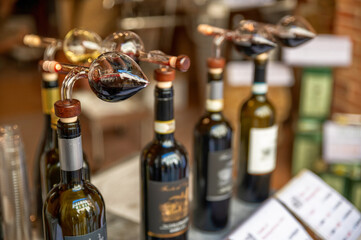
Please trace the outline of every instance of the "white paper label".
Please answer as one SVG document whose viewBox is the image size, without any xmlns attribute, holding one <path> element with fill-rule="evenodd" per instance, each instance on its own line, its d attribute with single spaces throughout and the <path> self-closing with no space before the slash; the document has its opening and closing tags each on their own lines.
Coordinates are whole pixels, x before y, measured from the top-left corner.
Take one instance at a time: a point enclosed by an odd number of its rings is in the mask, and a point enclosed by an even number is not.
<svg viewBox="0 0 361 240">
<path fill-rule="evenodd" d="M 342 125 L 335 123 L 331 121 L 327 121 L 324 125 L 323 132 L 323 157 L 327 162 L 332 163 L 360 163 L 361 155 L 361 126 L 351 125 Z"/>
<path fill-rule="evenodd" d="M 300 173 L 294 178 L 281 190 L 277 193 L 276 197 L 307 226 L 320 237 L 323 239 L 332 240 L 353 240 L 360 239 L 361 235 L 361 214 L 355 207 L 336 191 L 329 186 L 313 173 L 307 170 Z"/>
<path fill-rule="evenodd" d="M 312 239 L 305 230 L 299 222 L 275 199 L 271 198 L 255 213 L 243 224 L 226 239 L 229 240 L 273 240 L 277 239 L 302 240 L 310 240 Z"/>
<path fill-rule="evenodd" d="M 247 168 L 249 174 L 265 174 L 271 172 L 275 169 L 276 162 L 276 158 L 277 136 L 278 126 L 274 124 L 274 126 L 266 128 L 252 128 L 250 131 L 249 157 L 248 162 L 248 170 Z"/>
</svg>

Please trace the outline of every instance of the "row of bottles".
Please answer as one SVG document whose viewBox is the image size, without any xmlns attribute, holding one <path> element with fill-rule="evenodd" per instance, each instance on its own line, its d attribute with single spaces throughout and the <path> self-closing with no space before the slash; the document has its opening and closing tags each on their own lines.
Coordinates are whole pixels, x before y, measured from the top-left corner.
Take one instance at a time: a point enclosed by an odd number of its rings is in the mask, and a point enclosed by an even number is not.
<svg viewBox="0 0 361 240">
<path fill-rule="evenodd" d="M 169 56 L 157 50 L 146 53 L 140 38 L 136 34 L 129 32 L 118 32 L 107 38 L 105 42 L 111 47 L 105 53 L 88 60 L 90 67 L 58 63 L 54 61 L 41 61 L 41 67 L 48 75 L 44 74 L 43 91 L 45 122 L 46 126 L 39 156 L 36 164 L 38 217 L 43 216 L 44 235 L 46 239 L 91 239 L 97 237 L 106 239 L 106 229 L 105 206 L 101 194 L 89 181 L 89 168 L 82 150 L 80 126 L 78 118 L 81 112 L 79 100 L 72 99 L 72 89 L 76 80 L 82 78 L 88 78 L 90 87 L 99 99 L 110 102 L 125 100 L 147 86 L 149 81 L 136 62 L 143 61 L 160 65 L 154 72 L 154 78 L 157 82 L 155 90 L 155 104 L 154 139 L 142 150 L 140 162 L 141 168 L 141 187 L 142 239 L 152 240 L 161 239 L 178 240 L 187 239 L 190 207 L 189 198 L 189 163 L 187 151 L 174 138 L 175 124 L 173 104 L 173 81 L 175 77 L 175 69 L 186 72 L 191 64 L 187 56 Z M 224 30 L 210 26 L 204 26 L 198 30 L 204 34 L 215 36 L 215 56 L 208 59 L 208 78 L 206 112 L 197 123 L 194 133 L 194 193 L 194 224 L 202 230 L 215 231 L 222 229 L 227 225 L 233 186 L 232 181 L 233 164 L 232 155 L 232 128 L 222 113 L 223 107 L 223 71 L 226 62 L 220 55 L 220 46 L 225 39 L 233 41 L 239 50 L 254 59 L 255 71 L 252 95 L 241 107 L 240 116 L 239 155 L 239 167 L 237 183 L 237 197 L 245 201 L 252 202 L 261 202 L 269 196 L 271 174 L 275 168 L 277 132 L 274 109 L 266 97 L 267 89 L 265 74 L 268 57 L 268 51 L 276 46 L 255 22 L 247 21 L 242 23 L 237 31 Z M 57 73 L 67 74 L 62 86 L 62 95 L 60 101 L 57 83 Z M 56 124 L 57 136 L 55 130 L 55 116 L 51 122 L 51 107 L 55 101 L 55 114 L 59 119 Z M 37 42 L 60 42 L 62 41 L 37 38 Z M 275 33 L 277 29 L 271 25 L 266 25 Z M 77 52 L 71 52 L 73 60 Z M 311 34 L 305 30 L 309 39 Z M 43 214 L 39 211 L 43 205 Z M 62 44 L 70 45 L 65 40 Z"/>
<path fill-rule="evenodd" d="M 251 21 L 241 21 L 238 28 L 234 31 L 222 29 L 207 25 L 200 25 L 197 30 L 205 35 L 214 37 L 213 42 L 216 58 L 208 58 L 208 98 L 206 102 L 206 112 L 196 125 L 194 133 L 194 209 L 193 213 L 194 225 L 204 231 L 215 231 L 223 229 L 228 224 L 230 209 L 229 204 L 232 193 L 232 130 L 229 124 L 222 114 L 223 103 L 222 98 L 223 92 L 222 73 L 225 61 L 220 57 L 220 46 L 224 40 L 232 41 L 238 51 L 254 60 L 254 75 L 251 95 L 241 106 L 239 112 L 239 130 L 236 149 L 238 150 L 238 169 L 235 189 L 237 198 L 245 202 L 260 203 L 267 199 L 270 194 L 270 188 L 271 176 L 276 166 L 276 154 L 278 129 L 275 118 L 275 110 L 272 104 L 268 101 L 267 96 L 266 70 L 268 58 L 268 52 L 276 46 L 273 37 L 279 40 L 281 44 L 290 47 L 295 47 L 316 36 L 312 29 L 304 20 L 290 16 L 282 18 L 277 26 L 268 24 L 264 25 Z"/>
</svg>

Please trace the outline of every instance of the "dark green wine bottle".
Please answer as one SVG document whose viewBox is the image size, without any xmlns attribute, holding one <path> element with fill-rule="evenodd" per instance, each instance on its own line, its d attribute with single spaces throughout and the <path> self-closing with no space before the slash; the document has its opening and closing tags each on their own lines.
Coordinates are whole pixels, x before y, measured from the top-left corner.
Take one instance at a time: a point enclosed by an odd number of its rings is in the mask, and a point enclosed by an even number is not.
<svg viewBox="0 0 361 240">
<path fill-rule="evenodd" d="M 31 218 L 32 222 L 35 222 L 40 232 L 42 232 L 40 228 L 42 227 L 41 221 L 42 217 L 42 210 L 43 202 L 42 198 L 41 181 L 41 159 L 45 152 L 49 150 L 55 146 L 53 140 L 56 136 L 55 132 L 51 128 L 51 109 L 53 108 L 53 104 L 58 100 L 59 100 L 60 96 L 58 85 L 58 75 L 53 73 L 42 73 L 41 91 L 42 99 L 42 107 L 44 116 L 44 120 L 43 131 L 41 139 L 35 158 L 33 168 L 33 192 L 32 196 L 35 203 L 34 208 L 32 208 Z"/>
<path fill-rule="evenodd" d="M 53 133 L 52 148 L 42 154 L 40 163 L 41 173 L 41 181 L 42 199 L 44 204 L 47 195 L 52 188 L 60 182 L 60 169 L 59 152 L 58 139 L 56 131 L 57 131 L 57 124 L 58 118 L 52 109 L 51 116 L 51 126 Z M 85 154 L 83 151 L 83 176 L 84 180 L 90 181 L 90 168 Z"/>
<path fill-rule="evenodd" d="M 197 123 L 194 132 L 194 154 L 193 177 L 194 181 L 193 188 L 193 222 L 196 227 L 202 230 L 209 231 L 215 231 L 223 229 L 227 224 L 229 217 L 229 208 L 232 191 L 232 129 L 230 125 L 223 115 L 223 74 L 224 60 L 211 58 L 208 61 L 209 70 L 207 91 L 206 112 Z"/>
<path fill-rule="evenodd" d="M 254 76 L 254 81 L 252 87 L 252 96 L 242 105 L 240 113 L 240 135 L 239 158 L 238 189 L 238 198 L 248 202 L 261 202 L 268 198 L 270 191 L 270 187 L 271 175 L 275 168 L 276 164 L 277 134 L 278 129 L 275 120 L 275 110 L 273 106 L 268 100 L 266 95 L 267 91 L 267 85 L 265 81 L 265 77 L 267 61 L 267 54 L 262 54 L 257 56 L 254 62 L 255 67 Z"/>
<path fill-rule="evenodd" d="M 106 224 L 106 216 L 104 200 L 97 188 L 83 178 L 83 156 L 80 125 L 77 117 L 80 113 L 80 102 L 74 99 L 72 100 L 58 101 L 55 105 L 55 112 L 60 119 L 57 123 L 61 174 L 60 183 L 53 188 L 49 193 L 43 207 L 44 238 L 47 240 L 72 240 L 107 239 Z"/>
<path fill-rule="evenodd" d="M 159 83 L 155 90 L 155 137 L 143 150 L 141 156 L 141 198 L 142 220 L 141 226 L 142 230 L 142 239 L 151 240 L 165 239 L 170 240 L 186 240 L 187 236 L 189 217 L 189 203 L 188 194 L 189 188 L 188 184 L 189 166 L 186 150 L 174 139 L 175 123 L 173 109 L 173 88 L 170 84 L 167 88 L 159 87 Z"/>
</svg>

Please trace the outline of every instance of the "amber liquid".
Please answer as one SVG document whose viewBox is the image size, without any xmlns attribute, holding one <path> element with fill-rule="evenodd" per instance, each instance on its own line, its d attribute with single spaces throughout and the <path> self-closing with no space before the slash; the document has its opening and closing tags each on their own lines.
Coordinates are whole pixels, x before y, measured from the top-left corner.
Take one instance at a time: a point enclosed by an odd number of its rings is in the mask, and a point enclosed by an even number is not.
<svg viewBox="0 0 361 240">
<path fill-rule="evenodd" d="M 132 96 L 147 86 L 148 82 L 138 80 L 137 77 L 132 78 L 126 77 L 121 73 L 115 73 L 113 74 L 108 74 L 104 76 L 101 76 L 93 81 L 89 81 L 90 86 L 94 93 L 101 99 L 105 101 L 111 102 L 115 102 L 124 100 Z"/>
</svg>

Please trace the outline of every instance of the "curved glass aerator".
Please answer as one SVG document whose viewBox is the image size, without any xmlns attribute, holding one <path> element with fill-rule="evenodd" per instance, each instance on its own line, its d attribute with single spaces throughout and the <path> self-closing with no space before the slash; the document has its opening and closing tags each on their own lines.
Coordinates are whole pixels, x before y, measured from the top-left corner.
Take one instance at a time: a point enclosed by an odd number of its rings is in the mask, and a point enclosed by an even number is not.
<svg viewBox="0 0 361 240">
<path fill-rule="evenodd" d="M 267 31 L 271 32 L 276 39 L 280 41 L 282 45 L 289 47 L 295 47 L 300 45 L 312 39 L 316 36 L 316 33 L 312 26 L 303 18 L 298 16 L 285 16 L 279 21 L 277 25 L 264 24 Z"/>
<path fill-rule="evenodd" d="M 203 34 L 207 36 L 223 36 L 227 40 L 233 42 L 235 46 L 238 51 L 242 52 L 248 56 L 252 56 L 267 52 L 277 46 L 273 39 L 272 35 L 267 32 L 260 24 L 254 21 L 248 20 L 242 20 L 238 28 L 234 30 L 228 30 L 204 24 L 198 25 L 198 31 Z"/>
<path fill-rule="evenodd" d="M 143 43 L 140 37 L 136 33 L 129 31 L 120 31 L 112 34 L 105 38 L 102 44 L 102 52 L 108 52 L 113 51 L 120 52 L 126 54 L 132 58 L 137 61 L 142 61 L 170 67 L 180 71 L 184 72 L 188 70 L 190 66 L 190 61 L 189 57 L 184 55 L 174 56 L 167 55 L 161 51 L 157 50 L 153 50 L 148 52 L 145 52 Z"/>
<path fill-rule="evenodd" d="M 102 40 L 98 34 L 94 32 L 76 28 L 68 32 L 63 41 L 58 39 L 52 38 L 41 37 L 37 35 L 30 34 L 25 36 L 23 40 L 24 44 L 31 47 L 46 47 L 46 49 L 50 48 L 52 46 L 56 46 L 56 49 L 53 48 L 48 51 L 46 50 L 44 56 L 44 60 L 53 60 L 54 58 L 55 51 L 62 48 L 65 54 L 69 61 L 73 63 L 90 63 L 96 58 L 100 55 L 101 51 L 101 47 L 100 47 Z"/>
<path fill-rule="evenodd" d="M 43 70 L 47 72 L 53 72 L 67 74 L 61 89 L 61 96 L 62 100 L 68 99 L 72 100 L 72 91 L 74 84 L 78 79 L 87 78 L 90 86 L 92 90 L 99 99 L 109 102 L 115 102 L 124 100 L 132 96 L 148 85 L 149 81 L 136 62 L 125 54 L 111 52 L 107 52 L 95 59 L 89 67 L 80 66 L 68 64 L 62 64 L 55 61 L 41 61 L 40 64 Z"/>
<path fill-rule="evenodd" d="M 316 34 L 311 25 L 306 20 L 301 17 L 295 16 L 286 16 L 281 19 L 277 25 L 259 23 L 251 20 L 244 20 L 240 21 L 239 26 L 234 30 L 228 30 L 203 24 L 198 26 L 198 31 L 203 34 L 209 36 L 224 36 L 225 39 L 233 42 L 238 50 L 249 56 L 258 55 L 267 52 L 276 46 L 275 39 L 276 39 L 283 45 L 289 47 L 295 47 L 300 45 L 315 37 Z"/>
</svg>

